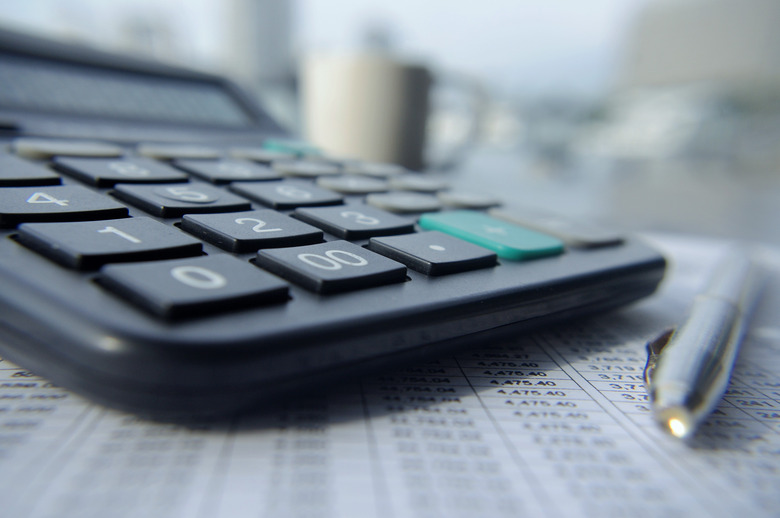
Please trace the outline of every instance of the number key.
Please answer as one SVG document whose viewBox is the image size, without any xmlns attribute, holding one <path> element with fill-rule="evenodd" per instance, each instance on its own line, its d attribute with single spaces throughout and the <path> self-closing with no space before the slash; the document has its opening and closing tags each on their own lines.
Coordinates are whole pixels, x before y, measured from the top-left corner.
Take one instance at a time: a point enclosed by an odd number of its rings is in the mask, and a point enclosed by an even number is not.
<svg viewBox="0 0 780 518">
<path fill-rule="evenodd" d="M 23 222 L 84 221 L 121 218 L 128 217 L 128 209 L 105 196 L 93 192 L 81 186 L 74 185 L 70 186 L 22 187 L 0 188 L 0 227 L 11 227 Z"/>
<path fill-rule="evenodd" d="M 297 209 L 293 215 L 297 218 L 323 229 L 327 232 L 343 239 L 361 239 L 370 237 L 410 233 L 415 229 L 412 221 L 369 206 L 361 205 L 349 206 L 328 207 L 320 208 L 305 208 Z"/>
<path fill-rule="evenodd" d="M 318 293 L 332 293 L 404 281 L 406 277 L 406 267 L 382 256 L 346 241 L 335 241 L 308 246 L 258 251 L 257 263 L 264 268 L 305 288 Z"/>
<path fill-rule="evenodd" d="M 252 207 L 248 201 L 210 185 L 202 183 L 186 183 L 188 184 L 154 185 L 142 185 L 120 184 L 116 186 L 115 195 L 151 214 L 162 217 L 178 217 L 188 213 L 205 213 L 228 212 L 248 210 Z"/>
<path fill-rule="evenodd" d="M 298 207 L 313 206 L 334 205 L 342 203 L 343 199 L 340 195 L 331 191 L 317 187 L 301 181 L 285 180 L 270 182 L 242 182 L 230 184 L 232 191 L 257 201 L 262 204 L 278 210 L 291 209 Z"/>
<path fill-rule="evenodd" d="M 253 162 L 242 160 L 176 160 L 173 165 L 201 178 L 216 184 L 222 184 L 237 181 L 260 181 L 281 179 L 281 175 L 269 167 L 257 164 Z"/>
<path fill-rule="evenodd" d="M 184 215 L 182 222 L 183 229 L 222 248 L 235 253 L 254 252 L 261 248 L 285 247 L 310 244 L 322 241 L 323 231 L 272 210 L 257 210 L 252 211 L 222 214 L 194 215 Z"/>
<path fill-rule="evenodd" d="M 132 159 L 124 158 L 109 159 L 97 158 L 65 158 L 59 157 L 54 160 L 53 165 L 56 169 L 83 182 L 100 187 L 109 187 L 119 183 L 161 183 L 186 182 L 188 178 L 185 174 L 159 162 L 137 157 Z"/>
<path fill-rule="evenodd" d="M 107 263 L 175 258 L 200 255 L 202 250 L 201 243 L 178 230 L 148 218 L 129 218 L 113 221 L 100 221 L 65 223 L 29 223 L 21 225 L 19 239 L 22 243 L 56 261 L 69 267 L 79 269 L 95 269 Z"/>
<path fill-rule="evenodd" d="M 49 169 L 43 166 L 17 157 L 9 154 L 0 153 L 0 187 L 13 186 L 57 185 L 61 183 L 60 177 Z"/>
<path fill-rule="evenodd" d="M 124 265 L 108 265 L 101 270 L 100 281 L 104 286 L 133 303 L 161 317 L 176 318 L 205 313 L 213 313 L 265 303 L 282 302 L 288 300 L 288 285 L 281 280 L 245 262 L 226 254 L 212 256 Z"/>
</svg>

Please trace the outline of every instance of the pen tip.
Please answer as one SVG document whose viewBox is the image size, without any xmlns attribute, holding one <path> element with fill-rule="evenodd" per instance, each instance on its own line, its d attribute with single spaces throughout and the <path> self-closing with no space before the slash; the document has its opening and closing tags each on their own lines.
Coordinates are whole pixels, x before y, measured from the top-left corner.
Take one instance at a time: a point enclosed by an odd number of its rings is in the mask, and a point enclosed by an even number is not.
<svg viewBox="0 0 780 518">
<path fill-rule="evenodd" d="M 668 419 L 667 425 L 670 433 L 676 437 L 680 438 L 684 438 L 688 432 L 689 428 L 684 421 L 676 417 Z"/>
<path fill-rule="evenodd" d="M 694 430 L 694 425 L 693 418 L 690 413 L 685 407 L 675 406 L 664 409 L 657 414 L 657 420 L 667 432 L 678 438 L 683 439 L 693 434 Z"/>
</svg>

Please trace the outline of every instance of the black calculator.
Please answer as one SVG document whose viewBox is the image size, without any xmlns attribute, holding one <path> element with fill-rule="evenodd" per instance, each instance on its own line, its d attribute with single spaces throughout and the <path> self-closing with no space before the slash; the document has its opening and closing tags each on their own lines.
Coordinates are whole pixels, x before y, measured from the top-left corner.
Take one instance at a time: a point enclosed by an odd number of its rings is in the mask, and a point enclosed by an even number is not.
<svg viewBox="0 0 780 518">
<path fill-rule="evenodd" d="M 102 403 L 152 415 L 221 415 L 286 400 L 301 390 L 321 390 L 348 377 L 440 355 L 458 348 L 478 348 L 500 337 L 621 306 L 653 293 L 664 274 L 665 259 L 637 238 L 509 204 L 511 193 L 478 193 L 458 187 L 449 177 L 411 172 L 399 166 L 330 156 L 288 134 L 240 90 L 224 78 L 3 32 L 0 44 L 0 355 L 40 375 Z"/>
</svg>

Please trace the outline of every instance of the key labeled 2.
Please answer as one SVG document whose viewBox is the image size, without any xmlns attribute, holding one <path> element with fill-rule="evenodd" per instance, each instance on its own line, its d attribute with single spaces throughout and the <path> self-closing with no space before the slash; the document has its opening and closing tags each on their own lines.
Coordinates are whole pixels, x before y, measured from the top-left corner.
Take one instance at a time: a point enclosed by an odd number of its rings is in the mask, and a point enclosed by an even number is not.
<svg viewBox="0 0 780 518">
<path fill-rule="evenodd" d="M 185 215 L 182 221 L 183 229 L 224 249 L 235 253 L 254 252 L 261 248 L 285 247 L 317 243 L 322 241 L 323 231 L 272 210 L 268 209 L 223 214 Z"/>
</svg>

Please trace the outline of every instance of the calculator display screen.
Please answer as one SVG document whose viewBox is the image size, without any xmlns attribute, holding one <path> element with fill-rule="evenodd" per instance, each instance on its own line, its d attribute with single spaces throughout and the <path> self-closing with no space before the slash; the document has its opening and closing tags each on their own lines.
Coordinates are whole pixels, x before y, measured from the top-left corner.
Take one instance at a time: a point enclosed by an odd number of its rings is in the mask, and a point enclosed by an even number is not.
<svg viewBox="0 0 780 518">
<path fill-rule="evenodd" d="M 125 120 L 165 122 L 181 124 L 243 128 L 253 125 L 253 120 L 240 104 L 221 84 L 205 80 L 190 79 L 138 73 L 117 69 L 93 67 L 45 60 L 12 58 L 0 60 L 0 109 L 6 108 Z"/>
</svg>

